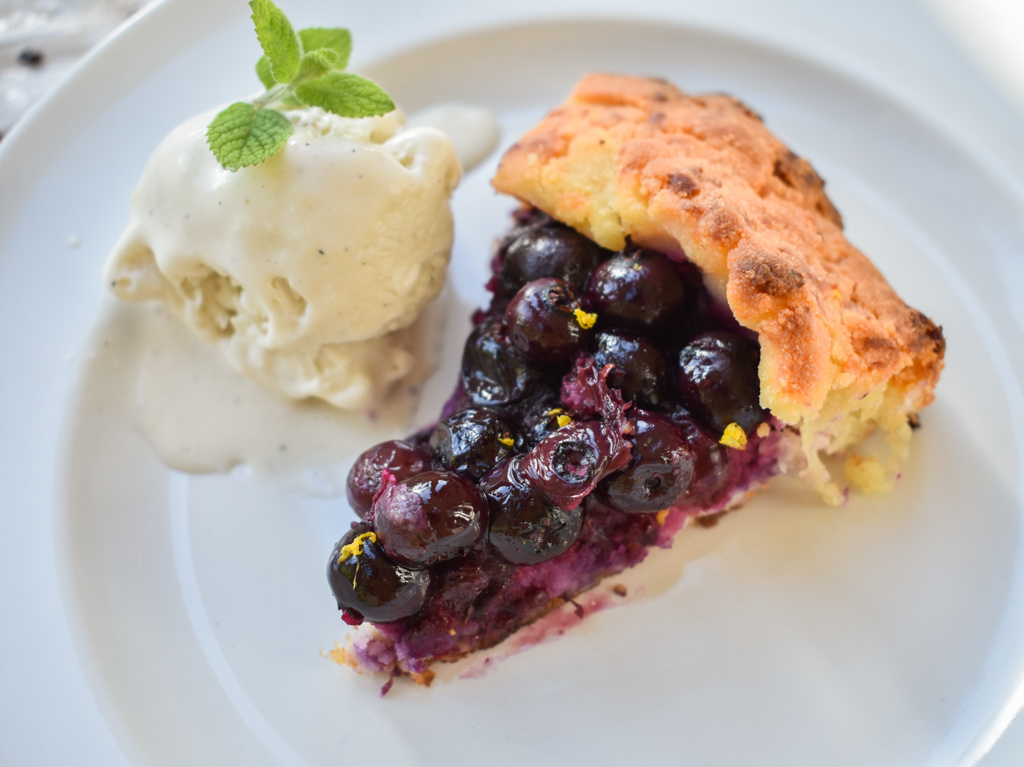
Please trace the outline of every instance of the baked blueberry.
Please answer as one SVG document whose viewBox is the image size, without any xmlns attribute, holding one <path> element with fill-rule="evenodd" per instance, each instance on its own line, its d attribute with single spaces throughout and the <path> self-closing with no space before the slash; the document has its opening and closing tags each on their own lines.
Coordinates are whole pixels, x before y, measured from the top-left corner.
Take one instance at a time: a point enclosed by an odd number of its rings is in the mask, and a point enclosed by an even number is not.
<svg viewBox="0 0 1024 767">
<path fill-rule="evenodd" d="M 676 505 L 684 498 L 694 473 L 694 458 L 687 440 L 670 420 L 664 416 L 644 411 L 631 411 L 629 418 L 635 430 L 629 441 L 633 444 L 629 466 L 605 479 L 598 488 L 603 501 L 612 508 L 628 513 L 656 512 Z"/>
<path fill-rule="evenodd" d="M 528 283 L 516 293 L 509 303 L 505 314 L 510 342 L 528 362 L 543 367 L 564 364 L 589 341 L 596 318 L 585 310 L 574 288 L 567 282 L 553 278 L 541 278 Z"/>
<path fill-rule="evenodd" d="M 686 283 L 673 263 L 665 256 L 649 250 L 639 249 L 619 253 L 595 268 L 588 279 L 583 293 L 584 299 L 601 320 L 603 326 L 635 330 L 645 332 L 666 331 L 681 323 L 687 312 L 687 294 Z"/>
<path fill-rule="evenodd" d="M 348 501 L 353 509 L 360 518 L 365 518 L 372 504 L 374 497 L 380 489 L 383 470 L 387 469 L 398 481 L 427 470 L 431 464 L 431 457 L 429 453 L 407 441 L 399 440 L 391 440 L 376 445 L 365 451 L 357 458 L 348 475 L 346 487 Z"/>
<path fill-rule="evenodd" d="M 571 422 L 549 434 L 524 456 L 519 469 L 522 476 L 553 503 L 562 508 L 572 508 L 578 505 L 596 486 L 605 475 L 617 469 L 628 460 L 629 447 L 625 440 L 599 421 Z"/>
<path fill-rule="evenodd" d="M 473 329 L 465 343 L 461 365 L 461 378 L 462 388 L 471 402 L 477 405 L 501 405 L 514 402 L 529 393 L 544 380 L 544 375 L 538 368 L 531 364 L 511 345 L 504 322 L 493 318 L 488 318 Z"/>
<path fill-rule="evenodd" d="M 529 282 L 543 278 L 558 278 L 579 290 L 590 273 L 602 260 L 604 253 L 595 243 L 567 226 L 552 222 L 547 224 L 527 227 L 502 248 L 503 260 L 499 279 L 502 290 L 509 296 L 513 295 Z"/>
<path fill-rule="evenodd" d="M 486 502 L 475 483 L 456 473 L 447 471 L 427 471 L 386 487 L 378 496 L 373 506 L 374 528 L 380 544 L 390 559 L 407 567 L 419 569 L 462 554 L 477 541 L 486 527 Z"/>
<path fill-rule="evenodd" d="M 414 571 L 397 564 L 386 556 L 371 526 L 362 522 L 350 530 L 334 547 L 327 568 L 328 579 L 339 609 L 349 613 L 354 623 L 364 618 L 373 622 L 386 623 L 415 614 L 423 606 L 430 583 L 430 575 L 425 571 Z"/>
<path fill-rule="evenodd" d="M 436 459 L 443 468 L 464 474 L 477 481 L 500 462 L 514 454 L 518 439 L 514 430 L 503 416 L 495 410 L 487 408 L 473 408 L 458 412 L 442 420 L 434 429 L 428 442 Z"/>
<path fill-rule="evenodd" d="M 555 505 L 541 492 L 523 478 L 519 470 L 523 456 L 518 456 L 499 467 L 481 482 L 481 488 L 487 496 L 490 516 L 489 542 L 507 561 L 518 564 L 535 564 L 552 559 L 563 553 L 578 539 L 582 526 L 583 511 L 581 506 L 571 509 L 564 509 Z"/>
<path fill-rule="evenodd" d="M 760 381 L 758 375 L 759 349 L 757 343 L 736 332 L 716 330 L 700 334 L 679 352 L 677 374 L 679 400 L 715 434 L 721 436 L 728 425 L 736 423 L 749 435 L 768 415 L 760 406 Z"/>
<path fill-rule="evenodd" d="M 729 449 L 722 445 L 717 437 L 713 437 L 703 430 L 689 412 L 684 407 L 678 407 L 668 416 L 685 440 L 693 457 L 693 473 L 685 494 L 680 504 L 693 508 L 714 508 L 726 499 L 729 489 L 730 460 Z"/>
<path fill-rule="evenodd" d="M 608 385 L 621 391 L 626 399 L 645 406 L 658 406 L 667 400 L 669 391 L 669 363 L 660 346 L 652 340 L 636 333 L 618 330 L 609 330 L 598 333 L 595 339 L 593 355 L 595 361 L 601 368 L 608 364 L 613 366 L 607 377 Z"/>
</svg>

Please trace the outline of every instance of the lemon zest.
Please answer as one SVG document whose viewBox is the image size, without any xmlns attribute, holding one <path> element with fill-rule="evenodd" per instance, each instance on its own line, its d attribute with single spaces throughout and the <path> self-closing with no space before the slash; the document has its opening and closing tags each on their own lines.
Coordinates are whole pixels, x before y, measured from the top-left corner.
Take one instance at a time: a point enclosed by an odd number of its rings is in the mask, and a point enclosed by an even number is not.
<svg viewBox="0 0 1024 767">
<path fill-rule="evenodd" d="M 513 438 L 506 436 L 502 437 L 498 437 L 497 441 L 506 446 L 510 447 L 514 446 L 515 442 Z"/>
<path fill-rule="evenodd" d="M 665 522 L 669 514 L 669 509 L 664 509 L 656 513 L 656 520 L 659 525 L 663 525 Z"/>
<path fill-rule="evenodd" d="M 596 323 L 598 317 L 596 313 L 589 313 L 578 307 L 574 311 L 575 318 L 582 329 L 591 329 Z"/>
<path fill-rule="evenodd" d="M 359 557 L 363 552 L 364 541 L 368 540 L 372 543 L 376 543 L 377 539 L 376 535 L 373 531 L 369 531 L 358 536 L 350 543 L 340 548 L 338 561 L 339 565 L 352 557 Z"/>
<path fill-rule="evenodd" d="M 729 447 L 741 450 L 745 448 L 747 443 L 747 437 L 741 426 L 734 421 L 726 427 L 720 440 L 720 444 L 723 444 Z"/>
<path fill-rule="evenodd" d="M 561 408 L 555 408 L 547 411 L 547 416 L 550 418 L 555 416 L 558 427 L 563 427 L 572 423 L 572 418 L 564 412 Z"/>
</svg>

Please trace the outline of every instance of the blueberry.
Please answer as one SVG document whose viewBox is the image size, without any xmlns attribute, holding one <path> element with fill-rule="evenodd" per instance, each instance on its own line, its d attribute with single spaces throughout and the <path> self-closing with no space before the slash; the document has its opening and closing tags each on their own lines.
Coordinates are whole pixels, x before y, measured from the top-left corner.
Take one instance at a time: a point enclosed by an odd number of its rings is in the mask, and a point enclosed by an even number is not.
<svg viewBox="0 0 1024 767">
<path fill-rule="evenodd" d="M 494 318 L 476 326 L 466 341 L 461 362 L 461 380 L 463 388 L 470 400 L 477 405 L 501 405 L 515 402 L 543 381 L 544 375 L 537 367 L 530 364 L 511 346 L 504 323 Z"/>
<path fill-rule="evenodd" d="M 367 450 L 357 458 L 348 475 L 346 486 L 348 500 L 355 513 L 364 519 L 372 504 L 373 498 L 380 489 L 382 471 L 386 468 L 399 480 L 412 476 L 430 468 L 431 458 L 427 452 L 406 441 L 398 440 L 391 440 L 379 444 Z"/>
<path fill-rule="evenodd" d="M 760 383 L 758 375 L 759 349 L 757 342 L 731 331 L 719 330 L 705 332 L 694 338 L 679 354 L 677 373 L 677 390 L 680 401 L 714 434 L 720 437 L 728 425 L 735 422 L 749 435 L 768 415 L 759 405 Z"/>
<path fill-rule="evenodd" d="M 371 527 L 365 523 L 360 523 L 347 533 L 335 546 L 327 567 L 328 580 L 340 609 L 374 622 L 389 622 L 415 614 L 424 603 L 431 579 L 428 571 L 414 571 L 396 564 L 386 556 Z"/>
<path fill-rule="evenodd" d="M 557 389 L 545 387 L 534 394 L 525 398 L 518 403 L 515 409 L 519 422 L 520 431 L 525 449 L 530 449 L 551 433 L 559 428 L 558 416 L 565 413 L 560 397 L 560 393 Z"/>
<path fill-rule="evenodd" d="M 677 268 L 667 257 L 656 252 L 640 249 L 617 254 L 594 269 L 587 281 L 583 293 L 584 300 L 598 316 L 604 326 L 648 332 L 671 330 L 685 319 L 687 313 L 688 295 L 687 284 Z"/>
<path fill-rule="evenodd" d="M 694 473 L 694 457 L 685 438 L 667 417 L 640 410 L 630 411 L 629 418 L 636 431 L 631 439 L 633 445 L 630 463 L 625 469 L 609 476 L 599 487 L 601 498 L 607 505 L 627 513 L 659 511 L 673 506 L 684 497 Z"/>
<path fill-rule="evenodd" d="M 444 468 L 465 474 L 475 480 L 479 479 L 501 461 L 511 456 L 515 451 L 517 436 L 502 416 L 491 408 L 467 409 L 456 413 L 441 421 L 432 432 L 429 443 L 435 457 Z"/>
<path fill-rule="evenodd" d="M 529 282 L 542 278 L 556 278 L 566 282 L 579 290 L 590 273 L 600 262 L 607 253 L 592 241 L 565 225 L 552 223 L 525 228 L 502 248 L 503 261 L 499 279 L 502 290 L 509 296 L 513 295 Z"/>
<path fill-rule="evenodd" d="M 488 538 L 491 545 L 507 561 L 518 564 L 534 564 L 551 559 L 565 552 L 579 537 L 582 527 L 583 514 L 582 505 L 568 511 L 554 505 L 522 476 L 519 469 L 523 456 L 518 456 L 498 467 L 481 482 L 481 487 L 488 500 L 490 523 Z"/>
<path fill-rule="evenodd" d="M 628 459 L 628 444 L 622 438 L 616 439 L 604 430 L 599 422 L 572 422 L 554 431 L 523 456 L 520 469 L 522 476 L 534 487 L 539 490 L 553 503 L 562 508 L 571 508 L 579 504 L 606 474 L 618 468 Z"/>
<path fill-rule="evenodd" d="M 576 291 L 566 282 L 552 278 L 542 278 L 526 284 L 509 302 L 506 315 L 509 338 L 513 346 L 531 363 L 543 367 L 566 364 L 589 340 L 595 318 L 585 312 Z"/>
<path fill-rule="evenodd" d="M 685 440 L 689 447 L 694 460 L 692 477 L 686 492 L 679 504 L 708 510 L 724 502 L 729 480 L 728 448 L 718 442 L 718 438 L 707 434 L 685 408 L 678 407 L 668 416 Z"/>
<path fill-rule="evenodd" d="M 630 332 L 610 330 L 598 334 L 593 345 L 595 362 L 601 368 L 609 364 L 615 366 L 606 379 L 610 387 L 620 389 L 625 399 L 647 406 L 658 406 L 667 398 L 669 375 L 668 363 L 659 346 L 647 338 Z"/>
<path fill-rule="evenodd" d="M 479 488 L 472 482 L 454 472 L 442 471 L 427 471 L 393 485 L 380 494 L 374 504 L 374 529 L 387 556 L 398 564 L 418 569 L 461 555 L 478 540 L 486 526 L 486 502 Z"/>
</svg>

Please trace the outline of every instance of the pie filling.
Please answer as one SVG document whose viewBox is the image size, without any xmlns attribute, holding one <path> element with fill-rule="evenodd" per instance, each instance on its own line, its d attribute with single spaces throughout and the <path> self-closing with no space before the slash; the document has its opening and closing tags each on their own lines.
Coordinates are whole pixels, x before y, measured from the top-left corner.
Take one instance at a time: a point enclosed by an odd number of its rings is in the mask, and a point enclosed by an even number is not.
<svg viewBox="0 0 1024 767">
<path fill-rule="evenodd" d="M 535 209 L 523 208 L 494 255 L 490 308 L 478 311 L 464 350 L 459 384 L 436 425 L 402 441 L 385 442 L 362 453 L 348 478 L 348 499 L 360 518 L 332 551 L 327 575 L 346 624 L 372 623 L 376 630 L 361 630 L 339 659 L 364 671 L 421 675 L 433 661 L 452 660 L 493 645 L 604 579 L 642 561 L 651 546 L 669 547 L 676 532 L 694 517 L 718 513 L 785 468 L 794 434 L 759 405 L 758 343 L 706 290 L 696 266 L 632 246 L 614 254 Z"/>
</svg>

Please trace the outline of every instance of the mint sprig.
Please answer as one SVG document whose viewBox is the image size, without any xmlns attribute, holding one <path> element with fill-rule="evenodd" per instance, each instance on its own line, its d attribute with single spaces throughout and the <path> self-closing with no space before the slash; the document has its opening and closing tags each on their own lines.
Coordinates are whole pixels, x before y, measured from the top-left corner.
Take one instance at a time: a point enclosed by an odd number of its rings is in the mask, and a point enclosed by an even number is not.
<svg viewBox="0 0 1024 767">
<path fill-rule="evenodd" d="M 249 4 L 257 36 L 264 54 L 256 63 L 256 75 L 267 91 L 251 102 L 236 102 L 219 113 L 207 127 L 207 142 L 214 155 L 224 168 L 233 171 L 262 162 L 281 150 L 295 128 L 283 111 L 304 106 L 316 106 L 339 116 L 355 118 L 383 115 L 395 109 L 394 102 L 379 86 L 367 79 L 345 71 L 351 54 L 352 40 L 348 30 L 339 28 L 307 28 L 296 32 L 283 12 L 270 0 L 251 0 Z"/>
</svg>

